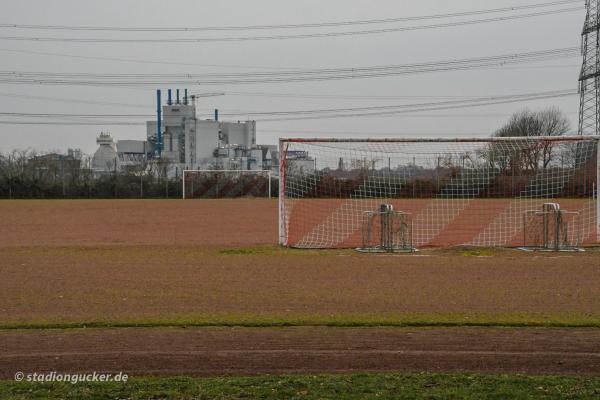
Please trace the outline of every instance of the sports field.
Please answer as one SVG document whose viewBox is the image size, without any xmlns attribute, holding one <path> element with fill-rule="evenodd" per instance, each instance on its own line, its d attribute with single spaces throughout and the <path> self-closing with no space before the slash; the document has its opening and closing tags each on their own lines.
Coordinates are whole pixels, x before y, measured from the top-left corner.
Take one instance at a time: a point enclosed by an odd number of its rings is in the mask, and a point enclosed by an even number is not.
<svg viewBox="0 0 600 400">
<path fill-rule="evenodd" d="M 184 201 L 176 200 L 4 201 L 0 203 L 0 379 L 11 380 L 17 371 L 126 372 L 141 379 L 169 376 L 238 376 L 266 374 L 310 374 L 333 373 L 402 373 L 401 378 L 413 383 L 415 373 L 460 373 L 600 376 L 600 255 L 593 247 L 584 253 L 527 253 L 514 250 L 463 249 L 425 250 L 413 255 L 363 255 L 350 250 L 291 250 L 277 247 L 277 200 L 240 199 Z M 574 385 L 584 389 L 582 399 L 598 386 L 596 378 L 576 378 Z M 0 383 L 0 392 L 19 398 L 23 385 Z M 464 375 L 443 375 L 435 390 Z M 123 389 L 117 396 L 134 395 Z M 212 386 L 214 381 L 197 381 Z M 61 398 L 59 385 L 54 395 Z M 370 375 L 375 381 L 383 375 Z"/>
</svg>

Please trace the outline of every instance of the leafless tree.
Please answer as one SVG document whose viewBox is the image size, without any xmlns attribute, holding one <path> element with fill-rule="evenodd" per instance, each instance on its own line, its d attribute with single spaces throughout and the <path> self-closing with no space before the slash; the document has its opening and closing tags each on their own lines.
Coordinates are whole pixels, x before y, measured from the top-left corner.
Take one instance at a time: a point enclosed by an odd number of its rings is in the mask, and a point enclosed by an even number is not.
<svg viewBox="0 0 600 400">
<path fill-rule="evenodd" d="M 541 111 L 533 111 L 526 109 L 512 115 L 508 122 L 494 133 L 494 137 L 523 137 L 562 136 L 570 130 L 570 123 L 567 117 L 557 108 L 552 107 Z M 554 143 L 546 141 L 528 143 L 524 141 L 519 147 L 507 148 L 505 144 L 495 144 L 490 147 L 488 157 L 498 167 L 503 170 L 511 168 L 523 170 L 536 171 L 540 168 L 544 169 L 549 167 L 556 157 L 556 153 Z"/>
</svg>

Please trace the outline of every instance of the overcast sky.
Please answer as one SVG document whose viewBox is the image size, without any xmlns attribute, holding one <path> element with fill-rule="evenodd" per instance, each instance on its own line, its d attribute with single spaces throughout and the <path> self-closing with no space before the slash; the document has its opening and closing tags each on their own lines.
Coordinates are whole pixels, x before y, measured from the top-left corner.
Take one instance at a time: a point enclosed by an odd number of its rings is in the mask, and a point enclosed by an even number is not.
<svg viewBox="0 0 600 400">
<path fill-rule="evenodd" d="M 36 42 L 0 40 L 0 71 L 113 73 L 190 73 L 262 71 L 271 68 L 328 68 L 404 64 L 488 56 L 578 46 L 585 14 L 582 0 L 578 11 L 523 19 L 465 26 L 354 36 L 306 39 L 206 43 L 94 43 Z M 309 0 L 295 1 L 267 0 L 169 1 L 159 0 L 48 1 L 19 0 L 2 2 L 0 23 L 56 25 L 145 27 L 244 26 L 378 19 L 450 13 L 538 3 L 542 0 Z M 215 107 L 225 114 L 241 113 L 226 119 L 246 119 L 242 112 L 356 107 L 437 101 L 439 96 L 493 96 L 576 88 L 581 58 L 571 58 L 493 69 L 320 82 L 194 87 L 188 87 L 191 93 L 224 92 L 226 96 L 202 98 L 197 105 L 200 116 L 208 118 Z M 527 106 L 534 109 L 557 105 L 567 114 L 576 130 L 579 98 L 573 96 L 524 103 L 381 117 L 265 122 L 257 118 L 257 142 L 273 145 L 279 136 L 339 136 L 341 131 L 353 136 L 478 136 L 491 134 L 513 112 Z M 137 88 L 30 85 L 0 83 L 0 112 L 100 114 L 155 114 L 155 87 Z M 33 147 L 41 151 L 80 148 L 87 153 L 94 153 L 97 133 L 108 130 L 117 139 L 145 139 L 145 126 L 1 125 L 0 152 Z M 349 31 L 429 24 L 491 17 L 484 15 L 446 20 L 428 20 L 405 23 L 271 31 L 201 32 L 194 33 L 45 31 L 8 28 L 0 29 L 0 36 L 138 38 L 214 37 Z M 11 49 L 82 56 L 120 58 L 226 66 L 148 64 L 7 52 Z M 129 104 L 133 106 L 99 105 L 15 97 L 6 94 L 51 97 L 65 99 Z M 240 92 L 298 95 L 327 95 L 323 98 L 239 95 Z M 0 121 L 17 119 L 2 115 Z M 380 98 L 359 98 L 355 96 L 374 96 Z M 573 7 L 566 4 L 553 9 Z"/>
</svg>

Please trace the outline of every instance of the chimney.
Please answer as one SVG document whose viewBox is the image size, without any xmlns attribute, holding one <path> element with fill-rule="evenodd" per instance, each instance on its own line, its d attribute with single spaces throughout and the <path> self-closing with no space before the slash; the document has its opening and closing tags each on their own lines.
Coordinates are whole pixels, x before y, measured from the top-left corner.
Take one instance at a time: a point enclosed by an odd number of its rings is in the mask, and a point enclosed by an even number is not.
<svg viewBox="0 0 600 400">
<path fill-rule="evenodd" d="M 162 149 L 162 142 L 161 121 L 161 90 L 159 90 L 161 89 L 157 90 L 157 154 L 159 158 L 161 157 Z"/>
</svg>

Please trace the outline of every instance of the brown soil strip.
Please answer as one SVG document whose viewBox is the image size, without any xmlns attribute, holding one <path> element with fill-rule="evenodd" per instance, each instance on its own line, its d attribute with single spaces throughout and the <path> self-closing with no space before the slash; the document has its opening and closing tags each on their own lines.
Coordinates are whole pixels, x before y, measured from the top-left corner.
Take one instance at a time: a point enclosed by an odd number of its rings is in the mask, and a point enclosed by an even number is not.
<svg viewBox="0 0 600 400">
<path fill-rule="evenodd" d="M 341 373 L 366 371 L 517 373 L 538 375 L 600 374 L 600 329 L 541 329 L 537 328 L 515 329 L 482 328 L 422 329 L 344 328 L 285 328 L 277 329 L 231 328 L 171 329 L 130 328 L 93 330 L 0 332 L 0 378 L 11 379 L 16 371 L 80 373 L 94 371 L 113 372 L 124 371 L 132 376 L 149 375 L 227 375 L 313 373 Z"/>
</svg>

